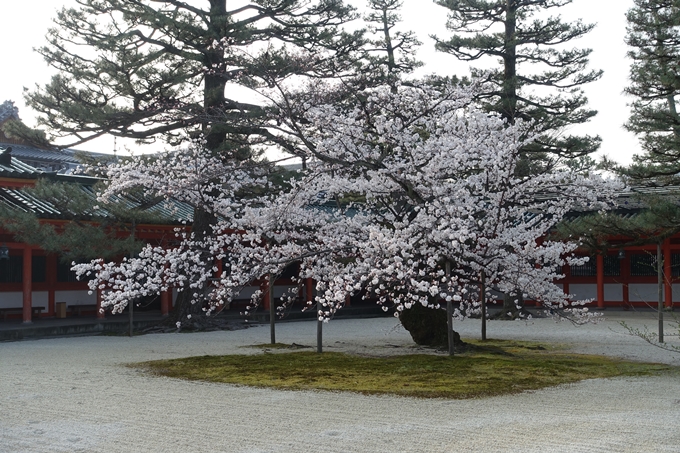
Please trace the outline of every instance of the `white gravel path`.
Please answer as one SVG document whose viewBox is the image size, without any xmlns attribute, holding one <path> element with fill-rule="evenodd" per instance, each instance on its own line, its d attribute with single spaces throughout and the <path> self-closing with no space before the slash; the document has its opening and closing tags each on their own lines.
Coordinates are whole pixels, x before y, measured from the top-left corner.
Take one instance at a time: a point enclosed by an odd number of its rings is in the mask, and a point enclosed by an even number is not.
<svg viewBox="0 0 680 453">
<path fill-rule="evenodd" d="M 193 334 L 163 334 L 134 337 L 79 337 L 0 343 L 0 452 L 109 452 L 478 452 L 680 452 L 680 374 L 653 377 L 594 380 L 524 394 L 475 400 L 424 400 L 394 397 L 370 397 L 348 393 L 279 391 L 176 380 L 145 375 L 121 364 L 146 360 L 206 354 L 258 353 L 242 346 L 268 342 L 269 328 L 258 327 L 240 331 Z M 543 340 L 572 344 L 575 350 L 680 365 L 680 354 L 666 353 L 624 333 L 616 321 L 624 319 L 633 324 L 655 326 L 654 319 L 620 312 L 611 314 L 607 322 L 594 326 L 575 327 L 543 319 L 530 322 L 492 322 L 489 326 L 489 337 Z M 325 326 L 325 349 L 382 354 L 413 350 L 409 334 L 397 327 L 394 319 L 335 320 Z M 315 346 L 315 322 L 291 322 L 278 325 L 277 341 Z M 466 321 L 455 326 L 466 337 L 478 337 L 479 321 Z M 669 340 L 680 345 L 675 336 Z"/>
</svg>

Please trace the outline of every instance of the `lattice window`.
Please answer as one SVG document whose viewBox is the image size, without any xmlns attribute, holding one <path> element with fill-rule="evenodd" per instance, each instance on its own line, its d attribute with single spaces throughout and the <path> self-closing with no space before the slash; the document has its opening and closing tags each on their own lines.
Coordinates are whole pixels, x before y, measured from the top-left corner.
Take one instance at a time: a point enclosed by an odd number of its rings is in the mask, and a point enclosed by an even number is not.
<svg viewBox="0 0 680 453">
<path fill-rule="evenodd" d="M 571 276 L 578 277 L 593 277 L 597 275 L 597 259 L 595 256 L 591 256 L 588 262 L 578 266 L 571 266 Z M 621 276 L 621 261 L 619 260 L 617 255 L 609 255 L 604 257 L 603 266 L 604 276 Z"/>
<path fill-rule="evenodd" d="M 646 253 L 644 254 L 633 254 L 630 258 L 630 276 L 657 276 L 657 263 L 656 254 Z"/>
<path fill-rule="evenodd" d="M 23 256 L 10 256 L 8 260 L 0 260 L 0 283 L 21 283 L 23 280 Z"/>
<path fill-rule="evenodd" d="M 572 265 L 570 268 L 571 276 L 576 277 L 587 277 L 596 276 L 597 274 L 596 257 L 592 256 L 589 257 L 589 261 L 581 265 Z"/>
<path fill-rule="evenodd" d="M 673 277 L 679 277 L 680 275 L 680 253 L 672 253 L 671 256 L 671 273 Z"/>
<path fill-rule="evenodd" d="M 603 265 L 604 269 L 604 276 L 621 276 L 621 261 L 618 257 L 618 255 L 609 255 L 604 257 L 604 261 Z"/>
<path fill-rule="evenodd" d="M 47 260 L 45 256 L 33 256 L 31 261 L 32 267 L 32 283 L 42 283 L 46 281 Z"/>
</svg>

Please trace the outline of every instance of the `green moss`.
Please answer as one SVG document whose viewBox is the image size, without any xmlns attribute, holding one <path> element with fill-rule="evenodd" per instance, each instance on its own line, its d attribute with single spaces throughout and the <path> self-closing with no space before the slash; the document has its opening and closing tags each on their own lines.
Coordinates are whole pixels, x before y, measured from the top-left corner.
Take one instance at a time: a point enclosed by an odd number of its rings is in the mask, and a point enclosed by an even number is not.
<svg viewBox="0 0 680 453">
<path fill-rule="evenodd" d="M 134 365 L 158 375 L 184 379 L 293 390 L 309 389 L 358 392 L 365 394 L 388 394 L 419 397 L 468 398 L 492 396 L 532 390 L 590 379 L 654 374 L 673 369 L 667 365 L 632 362 L 591 355 L 582 355 L 562 352 L 564 347 L 523 342 L 492 341 L 473 348 L 471 352 L 453 357 L 425 354 L 383 357 L 367 357 L 340 353 L 288 352 L 247 355 L 209 356 L 157 361 Z"/>
</svg>

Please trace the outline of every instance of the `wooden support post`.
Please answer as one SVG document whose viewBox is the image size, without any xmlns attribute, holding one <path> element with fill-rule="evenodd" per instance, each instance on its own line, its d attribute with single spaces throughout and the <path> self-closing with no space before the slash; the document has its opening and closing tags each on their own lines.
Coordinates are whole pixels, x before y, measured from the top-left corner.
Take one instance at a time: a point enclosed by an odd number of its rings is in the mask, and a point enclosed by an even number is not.
<svg viewBox="0 0 680 453">
<path fill-rule="evenodd" d="M 671 256 L 671 248 L 670 237 L 664 241 L 663 246 L 663 255 L 664 277 L 665 301 L 665 308 L 672 308 L 672 286 L 671 279 L 672 281 Z"/>
<path fill-rule="evenodd" d="M 663 313 L 664 309 L 663 304 L 664 300 L 663 296 L 664 276 L 663 256 L 661 243 L 657 243 L 657 267 L 658 289 L 658 339 L 659 343 L 664 343 L 664 324 L 663 326 L 664 318 Z"/>
<path fill-rule="evenodd" d="M 622 282 L 622 300 L 623 298 L 624 309 L 629 309 L 630 307 L 629 285 L 630 277 L 630 254 L 626 253 L 624 249 L 624 253 L 620 259 L 620 275 Z"/>
<path fill-rule="evenodd" d="M 604 257 L 601 253 L 596 256 L 597 282 L 597 309 L 605 309 L 604 300 Z"/>
<path fill-rule="evenodd" d="M 317 353 L 322 353 L 323 351 L 323 347 L 322 343 L 323 339 L 323 321 L 318 319 L 317 320 Z M 318 313 L 317 316 L 318 318 Z"/>
<path fill-rule="evenodd" d="M 307 278 L 305 282 L 305 287 L 306 295 L 305 293 L 306 302 L 312 302 L 314 297 L 313 294 L 314 289 L 313 280 L 312 278 Z"/>
<path fill-rule="evenodd" d="M 486 342 L 487 338 L 487 329 L 486 296 L 486 277 L 485 272 L 486 271 L 482 270 L 480 278 L 480 290 L 481 318 L 482 322 L 481 329 L 481 339 Z M 518 297 L 522 295 L 520 294 Z"/>
<path fill-rule="evenodd" d="M 28 324 L 32 322 L 32 248 L 26 244 L 23 249 L 23 286 L 23 323 Z"/>
<path fill-rule="evenodd" d="M 454 332 L 453 327 L 453 310 L 452 299 L 449 293 L 447 300 L 447 329 L 448 351 L 449 356 L 454 356 L 455 352 Z M 447 280 L 447 285 L 450 285 L 450 281 L 451 267 L 450 262 L 447 260 L 445 264 L 445 272 Z"/>
<path fill-rule="evenodd" d="M 323 337 L 323 321 L 319 321 L 318 307 L 316 307 L 317 329 L 317 353 L 323 353 L 323 347 L 322 343 Z M 314 286 L 312 277 L 305 280 L 305 299 L 308 305 L 312 304 L 314 297 Z"/>
<path fill-rule="evenodd" d="M 269 306 L 270 314 L 270 328 L 271 344 L 276 344 L 275 330 L 276 310 L 276 306 L 274 296 L 274 275 L 269 273 L 268 286 L 268 293 L 267 302 Z"/>
<path fill-rule="evenodd" d="M 97 289 L 96 294 L 96 318 L 99 319 L 105 319 L 105 315 L 103 310 L 102 309 L 102 304 L 103 292 L 101 289 Z"/>
</svg>

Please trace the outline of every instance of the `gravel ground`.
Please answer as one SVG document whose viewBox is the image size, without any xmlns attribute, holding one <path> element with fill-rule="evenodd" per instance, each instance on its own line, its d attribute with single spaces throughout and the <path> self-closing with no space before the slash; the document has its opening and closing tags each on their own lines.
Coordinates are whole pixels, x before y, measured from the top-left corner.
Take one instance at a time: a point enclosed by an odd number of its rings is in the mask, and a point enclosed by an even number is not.
<svg viewBox="0 0 680 453">
<path fill-rule="evenodd" d="M 269 328 L 257 327 L 244 330 L 191 334 L 159 334 L 136 337 L 79 337 L 0 343 L 0 452 L 251 452 L 680 452 L 680 376 L 676 373 L 656 377 L 601 379 L 516 395 L 473 400 L 432 400 L 313 391 L 277 391 L 152 377 L 121 365 L 146 360 L 208 354 L 258 353 L 243 346 L 268 342 Z M 626 334 L 617 322 L 623 319 L 636 326 L 656 326 L 651 316 L 618 312 L 601 324 L 578 327 L 541 318 L 530 322 L 490 322 L 489 337 L 565 342 L 578 351 L 680 365 L 680 355 L 662 351 Z M 375 354 L 416 351 L 407 333 L 392 318 L 337 320 L 325 325 L 325 349 Z M 281 323 L 277 328 L 277 341 L 315 346 L 315 322 Z M 479 321 L 467 321 L 455 324 L 464 338 L 479 337 Z M 668 340 L 680 345 L 676 336 Z"/>
</svg>

